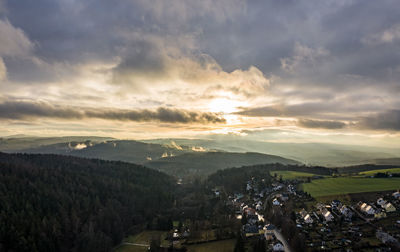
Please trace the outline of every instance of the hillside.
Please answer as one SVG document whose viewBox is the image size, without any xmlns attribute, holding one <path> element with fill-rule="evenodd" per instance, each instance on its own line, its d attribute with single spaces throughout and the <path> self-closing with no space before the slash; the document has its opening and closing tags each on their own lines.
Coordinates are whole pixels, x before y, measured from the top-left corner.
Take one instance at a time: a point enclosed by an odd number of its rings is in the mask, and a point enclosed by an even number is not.
<svg viewBox="0 0 400 252">
<path fill-rule="evenodd" d="M 91 141 L 77 142 L 65 142 L 48 145 L 44 145 L 34 148 L 18 150 L 18 152 L 29 153 L 41 153 L 58 154 L 92 158 L 99 158 L 107 160 L 122 161 L 140 164 L 144 163 L 147 161 L 161 158 L 163 156 L 178 155 L 192 151 L 179 146 L 178 148 L 173 146 L 154 144 L 146 143 L 130 140 L 109 140 L 111 141 L 95 142 Z"/>
<path fill-rule="evenodd" d="M 39 137 L 20 135 L 13 135 L 15 136 L 0 137 L 0 151 L 7 152 L 15 152 L 23 150 L 35 149 L 43 146 L 52 145 L 62 143 L 77 142 L 81 142 L 90 141 L 94 143 L 103 142 L 103 141 L 112 140 L 113 138 L 108 137 L 86 136 L 76 136 L 54 137 Z"/>
<path fill-rule="evenodd" d="M 400 166 L 400 158 L 386 158 L 384 159 L 376 159 L 368 160 L 364 161 L 364 163 L 380 165 L 395 165 Z"/>
<path fill-rule="evenodd" d="M 193 146 L 207 150 L 216 150 L 232 152 L 255 152 L 268 154 L 296 160 L 309 165 L 318 165 L 334 167 L 369 163 L 365 160 L 378 159 L 384 159 L 399 158 L 400 149 L 375 147 L 354 145 L 333 144 L 325 143 L 285 143 L 271 142 L 252 140 L 245 140 L 239 137 L 225 136 L 215 136 L 214 138 L 206 139 L 162 139 L 146 140 L 143 142 L 162 144 L 166 144 L 173 142 L 179 145 Z"/>
<path fill-rule="evenodd" d="M 136 231 L 149 223 L 159 223 L 158 229 L 171 229 L 166 220 L 156 218 L 161 211 L 172 206 L 175 181 L 165 174 L 140 166 L 132 164 L 54 155 L 0 154 L 0 251 L 108 251 L 132 230 Z"/>
<path fill-rule="evenodd" d="M 257 153 L 243 153 L 221 152 L 199 152 L 197 153 L 188 153 L 178 156 L 163 158 L 145 163 L 146 166 L 164 171 L 168 174 L 172 174 L 180 177 L 184 177 L 188 175 L 207 175 L 222 169 L 233 167 L 246 166 L 250 165 L 279 163 L 284 164 L 299 164 L 299 162 L 277 156 Z"/>
</svg>

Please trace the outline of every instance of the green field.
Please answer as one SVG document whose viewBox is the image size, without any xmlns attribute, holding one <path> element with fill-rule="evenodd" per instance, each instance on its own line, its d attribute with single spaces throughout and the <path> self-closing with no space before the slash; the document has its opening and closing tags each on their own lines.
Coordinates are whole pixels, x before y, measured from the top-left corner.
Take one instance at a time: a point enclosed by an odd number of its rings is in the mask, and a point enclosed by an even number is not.
<svg viewBox="0 0 400 252">
<path fill-rule="evenodd" d="M 333 195 L 337 195 L 353 193 L 369 192 L 380 191 L 392 190 L 396 190 L 400 188 L 400 178 L 378 178 L 344 177 L 339 177 L 337 178 L 330 178 L 314 180 L 310 183 L 305 183 L 301 185 L 304 191 L 310 193 L 313 197 L 317 197 Z"/>
<path fill-rule="evenodd" d="M 270 175 L 272 176 L 276 173 L 278 177 L 279 177 L 281 174 L 283 179 L 288 179 L 303 178 L 315 176 L 316 174 L 302 172 L 292 171 L 270 171 Z"/>
<path fill-rule="evenodd" d="M 124 239 L 122 243 L 129 243 L 144 244 L 148 245 L 154 236 L 155 238 L 159 237 L 161 242 L 161 246 L 168 247 L 170 242 L 164 239 L 167 237 L 167 232 L 163 231 L 144 231 L 140 233 L 135 235 L 128 236 L 128 237 Z M 137 252 L 148 251 L 147 248 L 148 247 L 129 245 L 122 245 L 115 249 L 115 251 L 120 252 Z"/>
<path fill-rule="evenodd" d="M 225 252 L 230 252 L 234 250 L 234 248 L 236 240 L 234 239 L 231 239 L 227 240 L 213 242 L 205 243 L 187 246 L 188 252 L 208 252 L 212 251 Z"/>
<path fill-rule="evenodd" d="M 387 169 L 373 170 L 362 172 L 359 173 L 363 175 L 371 176 L 377 173 L 387 173 L 385 172 L 394 173 L 400 173 L 400 168 L 390 168 L 392 169 Z"/>
</svg>

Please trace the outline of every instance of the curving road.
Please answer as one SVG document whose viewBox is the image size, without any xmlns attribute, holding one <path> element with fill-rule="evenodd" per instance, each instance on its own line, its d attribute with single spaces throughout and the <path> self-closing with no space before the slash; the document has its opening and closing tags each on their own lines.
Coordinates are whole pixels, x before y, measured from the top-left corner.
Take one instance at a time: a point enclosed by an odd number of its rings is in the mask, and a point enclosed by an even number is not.
<svg viewBox="0 0 400 252">
<path fill-rule="evenodd" d="M 285 251 L 286 252 L 292 252 L 288 243 L 281 233 L 276 229 L 274 229 L 274 234 L 277 239 L 283 244 Z"/>
</svg>

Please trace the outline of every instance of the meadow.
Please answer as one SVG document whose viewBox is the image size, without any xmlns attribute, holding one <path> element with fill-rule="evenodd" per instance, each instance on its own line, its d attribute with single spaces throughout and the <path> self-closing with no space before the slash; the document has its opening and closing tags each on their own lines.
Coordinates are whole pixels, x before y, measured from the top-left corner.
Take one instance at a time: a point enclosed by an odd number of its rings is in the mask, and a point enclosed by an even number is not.
<svg viewBox="0 0 400 252">
<path fill-rule="evenodd" d="M 131 245 L 134 244 L 138 244 L 149 245 L 153 237 L 155 238 L 159 238 L 162 246 L 167 247 L 169 246 L 169 242 L 165 240 L 166 236 L 167 236 L 167 232 L 163 231 L 144 231 L 138 234 L 134 235 L 132 235 L 127 237 L 123 240 L 122 245 L 116 248 L 115 251 L 120 252 L 139 252 L 148 251 L 148 247 L 136 245 Z M 125 244 L 127 243 L 132 243 L 130 244 Z"/>
<path fill-rule="evenodd" d="M 400 168 L 390 168 L 392 169 L 387 169 L 373 170 L 362 172 L 358 173 L 362 175 L 372 176 L 377 173 L 400 173 Z"/>
<path fill-rule="evenodd" d="M 400 188 L 400 178 L 374 178 L 352 177 L 338 177 L 336 178 L 329 178 L 313 180 L 309 183 L 305 183 L 301 184 L 302 189 L 306 192 L 310 193 L 315 198 L 323 196 L 336 195 L 348 194 L 353 193 L 370 192 L 392 190 L 396 190 Z"/>
</svg>

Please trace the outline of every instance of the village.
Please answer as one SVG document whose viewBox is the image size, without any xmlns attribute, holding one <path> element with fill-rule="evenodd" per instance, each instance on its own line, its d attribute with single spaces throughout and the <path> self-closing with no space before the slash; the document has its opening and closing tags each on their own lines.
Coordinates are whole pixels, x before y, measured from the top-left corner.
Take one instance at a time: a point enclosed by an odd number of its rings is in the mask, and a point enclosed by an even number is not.
<svg viewBox="0 0 400 252">
<path fill-rule="evenodd" d="M 297 189 L 299 181 L 295 180 L 284 180 L 276 178 L 271 186 L 263 187 L 263 178 L 253 178 L 245 183 L 245 190 L 229 196 L 227 204 L 235 209 L 237 219 L 241 220 L 242 226 L 241 233 L 245 244 L 253 244 L 264 243 L 265 251 L 313 251 L 328 250 L 349 251 L 367 250 L 378 251 L 392 251 L 399 248 L 400 230 L 400 195 L 399 191 L 391 192 L 382 192 L 380 197 L 371 196 L 368 201 L 348 202 L 342 202 L 337 199 L 333 199 L 329 202 L 319 202 L 312 198 L 309 194 Z M 221 192 L 214 188 L 214 193 L 218 197 Z"/>
</svg>

